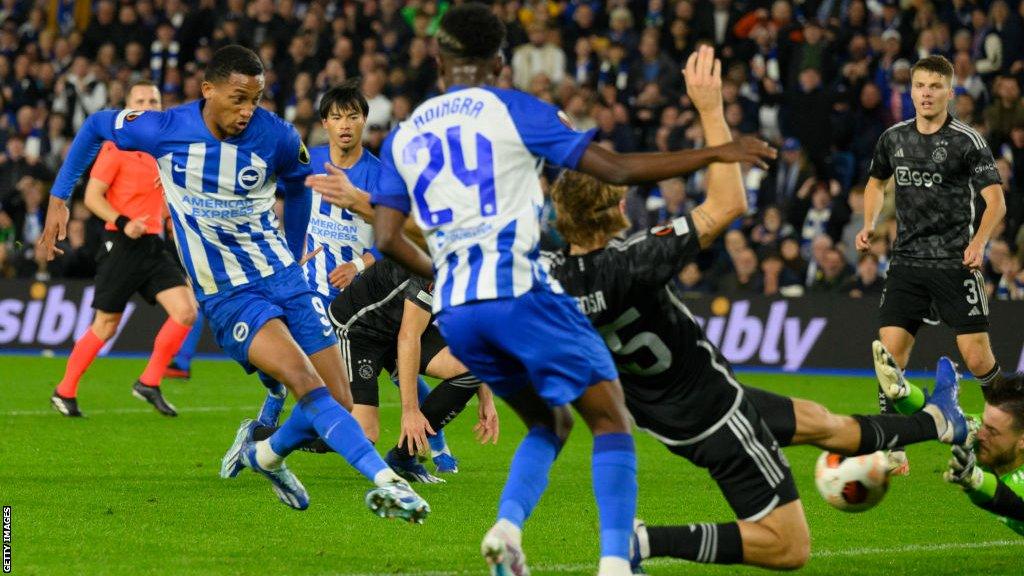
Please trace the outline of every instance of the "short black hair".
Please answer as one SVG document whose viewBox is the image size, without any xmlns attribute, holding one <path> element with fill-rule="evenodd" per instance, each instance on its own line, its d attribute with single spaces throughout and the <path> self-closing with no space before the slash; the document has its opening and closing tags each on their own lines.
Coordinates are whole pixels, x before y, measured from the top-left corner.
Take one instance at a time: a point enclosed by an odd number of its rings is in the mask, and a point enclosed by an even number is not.
<svg viewBox="0 0 1024 576">
<path fill-rule="evenodd" d="M 1018 372 L 1014 374 L 999 375 L 990 385 L 981 387 L 986 403 L 996 407 L 1011 415 L 1016 430 L 1024 430 L 1024 372 Z"/>
<path fill-rule="evenodd" d="M 225 80 L 234 73 L 238 73 L 248 76 L 256 76 L 264 74 L 264 66 L 258 55 L 251 50 L 240 45 L 227 45 L 215 52 L 206 68 L 204 79 L 209 82 L 217 82 Z"/>
<path fill-rule="evenodd" d="M 451 7 L 443 16 L 436 36 L 439 46 L 444 52 L 457 58 L 480 60 L 492 58 L 497 54 L 505 39 L 506 31 L 504 23 L 484 4 L 473 2 Z"/>
<path fill-rule="evenodd" d="M 319 113 L 321 120 L 325 120 L 334 108 L 341 111 L 350 110 L 358 110 L 365 119 L 368 115 L 368 103 L 360 88 L 360 78 L 351 78 L 329 89 L 321 98 L 319 106 Z"/>
</svg>

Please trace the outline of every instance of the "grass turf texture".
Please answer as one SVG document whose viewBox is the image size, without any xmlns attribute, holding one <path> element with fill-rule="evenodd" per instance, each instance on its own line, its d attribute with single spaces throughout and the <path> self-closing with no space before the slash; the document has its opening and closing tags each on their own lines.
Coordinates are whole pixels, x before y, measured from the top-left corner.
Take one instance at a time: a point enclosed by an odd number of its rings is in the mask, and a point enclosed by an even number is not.
<svg viewBox="0 0 1024 576">
<path fill-rule="evenodd" d="M 492 522 L 510 457 L 525 428 L 502 406 L 502 437 L 498 446 L 479 447 L 471 436 L 476 401 L 447 430 L 462 471 L 443 485 L 417 486 L 434 510 L 423 527 L 382 520 L 368 513 L 362 497 L 371 485 L 335 455 L 294 454 L 288 462 L 310 492 L 311 508 L 298 513 L 279 503 L 265 480 L 247 471 L 232 481 L 217 478 L 218 465 L 242 417 L 253 417 L 264 389 L 231 362 L 197 361 L 191 382 L 165 381 L 165 395 L 182 413 L 178 419 L 165 418 L 130 396 L 130 386 L 144 365 L 140 360 L 99 359 L 84 378 L 79 397 L 86 419 L 67 420 L 48 408 L 47 399 L 64 368 L 63 358 L 0 357 L 0 504 L 12 506 L 12 549 L 14 574 L 395 574 L 483 574 L 479 540 Z M 912 476 L 895 479 L 885 500 L 869 513 L 845 514 L 823 503 L 813 486 L 813 466 L 819 450 L 802 446 L 786 450 L 803 498 L 813 537 L 813 555 L 805 574 L 878 574 L 896 569 L 903 575 L 969 573 L 1020 574 L 1024 541 L 939 478 L 949 449 L 937 443 L 910 447 Z M 554 468 L 548 490 L 524 532 L 526 550 L 534 574 L 595 574 L 598 553 L 596 512 L 591 493 L 589 433 L 580 423 Z M 638 435 L 640 474 L 640 515 L 650 523 L 729 521 L 732 514 L 705 472 L 674 456 L 646 435 Z M 741 380 L 773 391 L 818 400 L 836 412 L 874 412 L 874 381 L 864 378 L 743 374 Z M 654 560 L 647 568 L 654 575 L 761 573 L 755 570 Z M 399 415 L 396 390 L 389 384 L 382 386 L 382 448 L 397 438 Z M 977 410 L 982 402 L 974 382 L 964 383 L 964 408 Z"/>
</svg>

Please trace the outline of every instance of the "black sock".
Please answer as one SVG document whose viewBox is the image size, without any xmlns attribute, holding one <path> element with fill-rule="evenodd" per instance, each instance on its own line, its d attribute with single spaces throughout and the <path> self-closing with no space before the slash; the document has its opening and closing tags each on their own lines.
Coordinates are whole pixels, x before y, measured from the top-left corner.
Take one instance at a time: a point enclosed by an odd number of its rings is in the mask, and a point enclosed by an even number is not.
<svg viewBox="0 0 1024 576">
<path fill-rule="evenodd" d="M 693 524 L 685 526 L 673 526 L 647 527 L 650 557 L 674 557 L 701 563 L 726 564 L 738 564 L 743 562 L 742 541 L 738 524 L 734 522 L 719 524 Z"/>
<path fill-rule="evenodd" d="M 254 441 L 258 441 L 267 439 L 275 433 L 279 427 L 277 426 L 268 426 L 258 425 L 253 431 L 252 438 Z"/>
<path fill-rule="evenodd" d="M 1000 375 L 1001 368 L 997 361 L 991 370 L 987 372 L 983 375 L 978 376 L 978 375 L 975 376 L 980 383 L 981 386 L 988 386 Z"/>
<path fill-rule="evenodd" d="M 883 391 L 880 384 L 878 387 L 878 394 L 879 410 L 882 415 L 897 415 L 898 413 L 893 402 Z M 864 431 L 865 427 L 862 423 L 861 447 L 865 446 L 865 436 Z M 900 450 L 904 450 L 904 445 L 900 443 L 900 445 L 887 448 L 887 449 Z M 879 449 L 875 449 L 864 453 L 869 453 Z M 858 452 L 860 455 L 862 452 Z"/>
<path fill-rule="evenodd" d="M 860 444 L 855 455 L 867 454 L 880 450 L 886 450 L 900 448 L 906 445 L 936 439 L 938 435 L 934 418 L 927 412 L 921 411 L 909 416 L 894 414 L 866 415 L 857 415 L 851 416 L 859 423 L 861 433 Z"/>
<path fill-rule="evenodd" d="M 421 411 L 434 431 L 438 432 L 461 412 L 469 401 L 476 393 L 481 383 L 475 376 L 468 372 L 445 380 L 432 390 L 420 407 Z M 412 456 L 405 444 L 395 448 L 395 454 L 400 457 L 408 458 Z"/>
</svg>

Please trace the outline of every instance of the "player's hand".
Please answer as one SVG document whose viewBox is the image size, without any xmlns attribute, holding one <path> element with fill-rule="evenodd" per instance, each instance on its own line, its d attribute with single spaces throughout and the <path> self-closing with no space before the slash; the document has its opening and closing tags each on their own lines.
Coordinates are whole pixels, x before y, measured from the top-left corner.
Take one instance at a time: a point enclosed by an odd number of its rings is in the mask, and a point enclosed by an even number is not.
<svg viewBox="0 0 1024 576">
<path fill-rule="evenodd" d="M 951 449 L 952 457 L 948 462 L 949 467 L 945 472 L 943 476 L 947 482 L 958 484 L 967 489 L 976 490 L 981 487 L 984 480 L 984 473 L 977 465 L 976 456 L 973 449 L 959 445 L 953 445 Z"/>
<path fill-rule="evenodd" d="M 738 140 L 716 147 L 717 157 L 717 162 L 732 163 L 737 162 L 754 164 L 764 169 L 768 168 L 766 160 L 776 159 L 777 151 L 764 141 L 752 136 L 741 136 Z"/>
<path fill-rule="evenodd" d="M 301 267 L 317 256 L 323 249 L 323 245 L 318 245 L 314 250 L 306 252 L 300 260 L 298 264 Z"/>
<path fill-rule="evenodd" d="M 497 444 L 499 437 L 499 419 L 497 411 L 493 401 L 493 397 L 489 397 L 480 400 L 478 410 L 478 422 L 473 428 L 477 441 L 482 444 L 492 443 Z"/>
<path fill-rule="evenodd" d="M 350 208 L 354 205 L 359 197 L 360 192 L 350 181 L 344 171 L 329 163 L 324 163 L 327 174 L 321 174 L 308 176 L 305 182 L 306 186 L 312 188 L 315 192 L 319 193 L 331 204 L 345 209 Z"/>
<path fill-rule="evenodd" d="M 328 280 L 332 286 L 340 290 L 349 286 L 358 274 L 356 267 L 351 261 L 338 266 L 328 274 Z"/>
<path fill-rule="evenodd" d="M 855 240 L 856 249 L 861 252 L 866 252 L 870 250 L 872 237 L 873 233 L 873 229 L 865 226 L 857 234 Z"/>
<path fill-rule="evenodd" d="M 720 112 L 723 107 L 721 73 L 721 62 L 715 58 L 714 49 L 710 46 L 705 45 L 690 55 L 683 70 L 686 86 L 687 95 L 697 110 L 702 114 Z"/>
<path fill-rule="evenodd" d="M 434 435 L 435 433 L 428 421 L 419 409 L 414 410 L 403 410 L 401 425 L 401 432 L 398 441 L 398 445 L 402 446 L 404 442 L 408 442 L 407 448 L 411 454 L 416 454 L 429 449 L 428 435 Z"/>
<path fill-rule="evenodd" d="M 137 239 L 143 236 L 147 232 L 146 222 L 150 215 L 143 215 L 143 216 L 129 221 L 124 228 L 125 235 L 132 239 Z"/>
<path fill-rule="evenodd" d="M 977 241 L 971 241 L 964 252 L 963 261 L 963 265 L 972 270 L 977 270 L 981 268 L 983 263 L 984 249 L 984 244 Z"/>
<path fill-rule="evenodd" d="M 47 261 L 52 261 L 56 256 L 65 253 L 61 249 L 56 247 L 56 243 L 65 239 L 67 226 L 70 215 L 66 202 L 52 195 L 49 201 L 44 227 L 37 244 L 37 249 Z"/>
</svg>

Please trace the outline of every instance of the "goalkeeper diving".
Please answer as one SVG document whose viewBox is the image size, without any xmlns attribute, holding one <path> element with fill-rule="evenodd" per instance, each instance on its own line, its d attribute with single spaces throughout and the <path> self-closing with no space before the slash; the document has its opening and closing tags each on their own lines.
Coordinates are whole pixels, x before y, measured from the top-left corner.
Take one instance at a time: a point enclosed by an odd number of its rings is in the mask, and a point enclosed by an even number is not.
<svg viewBox="0 0 1024 576">
<path fill-rule="evenodd" d="M 1024 537 L 1024 371 L 1011 375 L 1005 375 L 982 387 L 985 402 L 983 414 L 969 416 L 976 431 L 974 441 L 962 446 L 954 444 L 948 468 L 944 474 L 946 481 L 960 485 L 975 505 L 994 514 L 1011 529 Z M 927 393 L 905 379 L 892 357 L 879 341 L 874 341 L 873 352 L 876 373 L 884 391 L 900 413 L 907 414 L 917 412 L 925 406 Z"/>
</svg>

